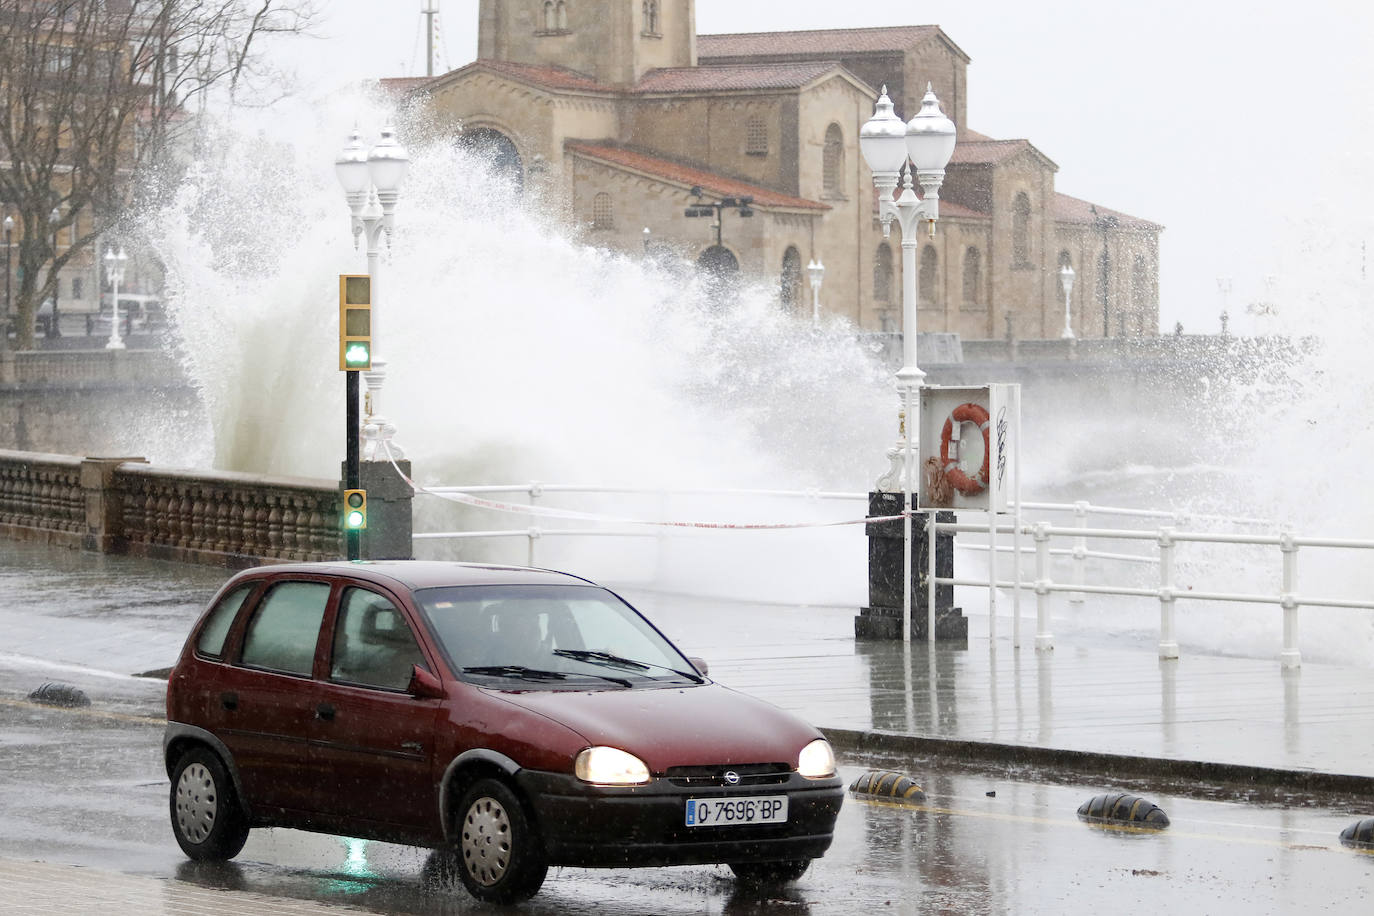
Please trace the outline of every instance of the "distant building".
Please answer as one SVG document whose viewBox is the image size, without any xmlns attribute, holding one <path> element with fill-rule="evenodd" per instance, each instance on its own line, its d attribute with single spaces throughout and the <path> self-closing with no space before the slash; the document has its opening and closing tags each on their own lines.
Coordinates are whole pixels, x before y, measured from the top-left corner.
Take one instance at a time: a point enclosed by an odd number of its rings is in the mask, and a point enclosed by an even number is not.
<svg viewBox="0 0 1374 916">
<path fill-rule="evenodd" d="M 627 252 L 673 251 L 712 269 L 772 280 L 784 306 L 811 314 L 803 267 L 813 258 L 825 262 L 822 305 L 870 329 L 899 329 L 901 320 L 900 230 L 883 240 L 871 175 L 858 149 L 858 134 L 885 83 L 902 117 L 914 115 L 928 81 L 959 128 L 959 141 L 943 187 L 938 235 L 920 242 L 920 330 L 956 332 L 969 339 L 1058 337 L 1065 321 L 1059 267 L 1069 263 L 1077 275 L 1072 291 L 1073 328 L 1079 336 L 1153 335 L 1158 326 L 1158 225 L 1055 192 L 1056 164 L 1027 140 L 995 140 L 967 128 L 967 56 L 937 25 L 697 36 L 693 0 L 480 0 L 479 59 L 434 79 L 385 81 L 394 90 L 415 93 L 466 142 L 487 147 L 520 186 L 534 185 L 565 205 L 568 220 L 589 243 Z M 726 208 L 721 226 L 685 215 L 694 206 L 747 196 L 752 219 Z"/>
</svg>

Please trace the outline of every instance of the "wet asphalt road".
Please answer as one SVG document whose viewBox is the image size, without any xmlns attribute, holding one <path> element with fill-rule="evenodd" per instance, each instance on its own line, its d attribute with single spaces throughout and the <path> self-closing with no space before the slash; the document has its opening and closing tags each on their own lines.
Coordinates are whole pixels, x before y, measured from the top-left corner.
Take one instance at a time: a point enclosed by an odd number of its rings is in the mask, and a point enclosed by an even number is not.
<svg viewBox="0 0 1374 916">
<path fill-rule="evenodd" d="M 539 896 L 518 910 L 530 914 L 690 914 L 1055 913 L 1160 909 L 1184 914 L 1368 912 L 1374 897 L 1374 855 L 1341 847 L 1338 832 L 1358 818 L 1374 815 L 1370 799 L 1318 798 L 1161 784 L 1115 784 L 1061 774 L 966 768 L 953 760 L 871 760 L 841 757 L 847 780 L 878 763 L 910 774 L 929 791 L 928 805 L 914 809 L 847 799 L 831 851 L 791 888 L 761 895 L 738 888 L 725 866 L 611 871 L 554 869 Z M 21 561 L 10 550 L 0 563 L 0 851 L 3 858 L 88 866 L 398 914 L 493 912 L 461 891 L 432 881 L 433 858 L 424 850 L 281 830 L 256 831 L 235 863 L 208 868 L 186 862 L 167 826 L 167 780 L 160 761 L 162 682 L 127 675 L 165 665 L 223 572 L 28 549 Z M 1137 833 L 1092 827 L 1079 822 L 1074 811 L 1090 796 L 1111 790 L 1135 791 L 1162 805 L 1174 823 L 1163 833 Z M 79 682 L 95 702 L 90 709 L 61 711 L 25 701 L 27 691 L 50 679 Z M 39 606 L 62 610 L 36 615 Z"/>
<path fill-rule="evenodd" d="M 1152 794 L 1174 823 L 1162 833 L 1137 833 L 1091 827 L 1076 820 L 1077 805 L 1108 786 L 1059 784 L 1018 774 L 965 772 L 947 762 L 909 762 L 902 769 L 917 777 L 930 796 L 919 809 L 847 799 L 832 849 L 800 882 L 784 890 L 760 894 L 739 889 L 724 866 L 612 871 L 555 868 L 540 895 L 518 910 L 532 914 L 660 914 L 1055 913 L 1150 908 L 1186 913 L 1297 913 L 1366 911 L 1374 891 L 1374 855 L 1341 848 L 1336 835 L 1353 817 L 1331 800 L 1273 797 L 1255 801 Z M 240 858 L 227 866 L 202 867 L 183 859 L 167 826 L 167 781 L 159 763 L 158 683 L 126 684 L 116 700 L 89 710 L 57 710 L 13 698 L 16 678 L 37 672 L 9 667 L 0 678 L 0 857 L 84 865 L 399 914 L 488 913 L 457 888 L 434 882 L 432 856 L 424 850 L 282 830 L 255 831 Z M 845 778 L 853 778 L 872 761 L 843 760 Z"/>
</svg>

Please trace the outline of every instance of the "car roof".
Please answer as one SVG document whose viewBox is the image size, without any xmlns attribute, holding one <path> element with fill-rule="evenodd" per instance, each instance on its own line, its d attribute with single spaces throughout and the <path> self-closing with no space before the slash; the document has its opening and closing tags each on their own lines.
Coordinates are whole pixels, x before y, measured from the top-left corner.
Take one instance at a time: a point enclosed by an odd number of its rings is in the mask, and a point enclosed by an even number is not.
<svg viewBox="0 0 1374 916">
<path fill-rule="evenodd" d="M 258 567 L 239 574 L 236 580 L 303 574 L 342 576 L 384 584 L 397 584 L 411 590 L 433 587 L 479 585 L 512 585 L 595 584 L 583 578 L 554 570 L 513 566 L 436 561 L 396 560 L 341 561 L 287 564 Z"/>
</svg>

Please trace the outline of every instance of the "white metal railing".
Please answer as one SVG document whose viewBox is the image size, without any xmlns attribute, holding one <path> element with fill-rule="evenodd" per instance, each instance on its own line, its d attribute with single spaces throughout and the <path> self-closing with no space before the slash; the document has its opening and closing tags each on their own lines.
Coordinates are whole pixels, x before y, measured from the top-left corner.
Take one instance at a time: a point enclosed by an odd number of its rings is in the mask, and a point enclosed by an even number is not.
<svg viewBox="0 0 1374 916">
<path fill-rule="evenodd" d="M 1297 560 L 1301 548 L 1374 550 L 1374 540 L 1298 536 L 1289 532 L 1257 533 L 1255 529 L 1276 527 L 1267 520 L 1096 505 L 1087 502 L 1055 503 L 1027 501 L 1020 504 L 1021 512 L 1073 514 L 1073 525 L 1055 525 L 1045 522 L 936 523 L 933 509 L 926 530 L 932 567 L 927 573 L 928 607 L 935 607 L 935 588 L 939 585 L 1007 590 L 1013 595 L 1013 645 L 1021 646 L 1022 558 L 1034 556 L 1031 587 L 1036 597 L 1035 649 L 1044 651 L 1055 646 L 1050 624 L 1049 596 L 1066 592 L 1071 602 L 1082 603 L 1084 594 L 1155 599 L 1160 605 L 1159 657 L 1177 658 L 1176 603 L 1181 600 L 1228 602 L 1278 606 L 1283 611 L 1283 642 L 1279 660 L 1285 669 L 1302 664 L 1298 641 L 1299 609 L 1303 606 L 1374 610 L 1374 601 L 1297 594 Z M 1279 548 L 1281 583 L 1276 593 L 1250 593 L 1180 588 L 1175 576 L 1175 549 L 1180 543 L 1202 543 Z M 852 501 L 867 505 L 867 494 L 838 491 L 725 488 L 659 488 L 532 483 L 426 488 L 421 493 L 437 496 L 523 494 L 532 509 L 545 494 L 639 495 L 659 497 L 661 511 L 671 496 L 746 496 L 790 499 Z M 664 530 L 650 527 L 662 518 L 638 523 L 616 518 L 614 527 L 572 527 L 533 525 L 509 529 L 415 533 L 415 540 L 526 538 L 528 564 L 536 565 L 536 544 L 545 537 L 660 537 Z M 989 558 L 987 578 L 934 576 L 934 539 L 940 530 L 956 534 L 956 549 L 987 552 Z M 1113 563 L 1158 566 L 1158 587 L 1087 582 L 1088 564 L 1091 560 Z M 1089 527 L 1088 520 L 1096 516 L 1169 523 L 1150 528 Z M 1151 553 L 1129 553 L 1089 548 L 1089 540 L 1145 543 L 1156 549 Z M 1011 580 L 999 579 L 997 556 L 1010 553 L 1015 559 Z M 1068 581 L 1055 581 L 1050 564 L 1055 557 L 1070 561 Z M 1186 530 L 1193 524 L 1221 525 L 1244 530 L 1210 531 Z M 990 600 L 990 636 L 996 638 L 995 600 Z M 990 537 L 984 542 L 957 537 L 973 533 Z M 1033 546 L 1022 547 L 1022 537 L 1030 537 Z M 508 511 L 520 512 L 525 506 L 508 505 Z M 1051 547 L 1056 538 L 1066 546 Z"/>
</svg>

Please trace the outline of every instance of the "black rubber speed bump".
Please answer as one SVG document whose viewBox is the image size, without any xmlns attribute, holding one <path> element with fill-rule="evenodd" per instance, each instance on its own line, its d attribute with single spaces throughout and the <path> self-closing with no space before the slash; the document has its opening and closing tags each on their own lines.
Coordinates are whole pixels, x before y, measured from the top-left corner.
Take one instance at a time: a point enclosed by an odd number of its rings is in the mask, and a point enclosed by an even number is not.
<svg viewBox="0 0 1374 916">
<path fill-rule="evenodd" d="M 1165 812 L 1155 804 L 1143 798 L 1128 794 L 1110 793 L 1095 796 L 1080 806 L 1077 813 L 1080 818 L 1090 823 L 1116 824 L 1158 829 L 1168 827 L 1170 822 Z"/>
<path fill-rule="evenodd" d="M 890 771 L 869 771 L 857 778 L 849 787 L 849 791 L 856 796 L 885 799 L 914 804 L 923 804 L 926 800 L 926 793 L 915 781 L 905 775 Z"/>
<path fill-rule="evenodd" d="M 84 692 L 75 686 L 59 683 L 49 682 L 42 685 L 27 696 L 29 700 L 38 703 L 51 706 L 66 707 L 83 707 L 90 706 L 90 700 Z"/>
<path fill-rule="evenodd" d="M 1341 832 L 1340 837 L 1343 844 L 1357 848 L 1374 850 L 1374 816 L 1355 822 Z"/>
</svg>

